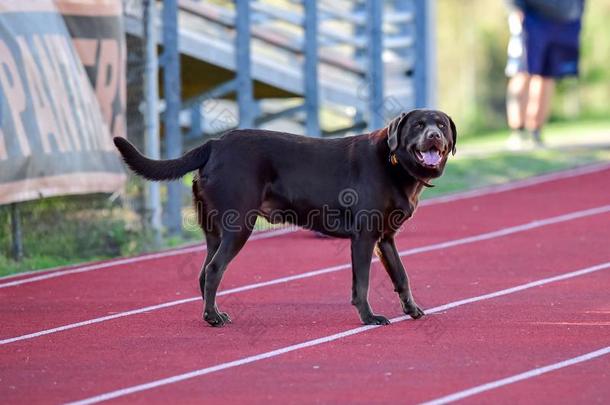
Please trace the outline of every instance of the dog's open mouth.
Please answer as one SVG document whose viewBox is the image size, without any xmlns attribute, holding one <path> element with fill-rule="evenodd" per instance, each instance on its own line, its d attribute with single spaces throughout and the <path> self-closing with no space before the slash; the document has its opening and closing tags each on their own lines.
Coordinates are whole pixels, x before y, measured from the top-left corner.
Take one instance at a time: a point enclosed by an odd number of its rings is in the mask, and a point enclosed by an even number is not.
<svg viewBox="0 0 610 405">
<path fill-rule="evenodd" d="M 441 163 L 442 159 L 442 154 L 439 150 L 433 147 L 426 151 L 415 150 L 415 154 L 418 159 L 422 165 L 429 167 L 437 167 Z"/>
</svg>

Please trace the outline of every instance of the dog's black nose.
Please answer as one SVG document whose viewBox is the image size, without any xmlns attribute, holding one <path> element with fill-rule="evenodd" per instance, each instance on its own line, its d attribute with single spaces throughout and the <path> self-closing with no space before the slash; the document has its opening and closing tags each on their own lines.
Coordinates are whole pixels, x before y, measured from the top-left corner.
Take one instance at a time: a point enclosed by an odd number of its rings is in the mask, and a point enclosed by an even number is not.
<svg viewBox="0 0 610 405">
<path fill-rule="evenodd" d="M 439 132 L 435 131 L 431 131 L 426 134 L 427 138 L 431 140 L 436 139 L 441 139 L 441 135 Z"/>
</svg>

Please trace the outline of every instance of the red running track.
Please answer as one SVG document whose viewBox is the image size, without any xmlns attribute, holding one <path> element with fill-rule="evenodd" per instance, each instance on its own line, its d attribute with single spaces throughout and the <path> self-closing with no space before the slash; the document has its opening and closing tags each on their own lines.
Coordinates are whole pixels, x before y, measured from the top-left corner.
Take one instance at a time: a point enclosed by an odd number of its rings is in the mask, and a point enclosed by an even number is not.
<svg viewBox="0 0 610 405">
<path fill-rule="evenodd" d="M 95 271 L 64 276 L 3 289 L 4 284 L 15 283 L 14 279 L 0 280 L 0 313 L 5 325 L 0 332 L 1 339 L 142 307 L 197 296 L 198 288 L 195 281 L 205 253 L 201 251 L 150 260 L 144 260 L 127 265 L 120 265 Z M 607 181 L 609 170 L 604 170 L 582 177 L 575 177 L 516 190 L 509 193 L 490 194 L 482 197 L 426 206 L 419 209 L 414 219 L 399 236 L 397 242 L 399 249 L 414 248 L 480 234 L 541 219 L 600 206 L 609 203 L 606 193 L 600 192 L 600 185 Z M 320 240 L 303 231 L 280 237 L 249 242 L 234 261 L 223 280 L 222 289 L 228 289 L 341 264 L 349 263 L 349 244 L 341 240 Z M 23 313 L 31 314 L 27 323 L 12 321 L 12 316 L 20 320 Z"/>
<path fill-rule="evenodd" d="M 197 377 L 144 390 L 114 399 L 126 402 L 179 400 L 197 402 L 347 402 L 419 402 L 443 396 L 610 345 L 610 305 L 607 298 L 610 272 L 600 271 L 431 314 L 421 322 L 408 321 Z M 60 402 L 78 400 L 252 356 L 359 327 L 354 309 L 349 305 L 350 273 L 343 270 L 223 296 L 219 305 L 233 315 L 235 323 L 223 329 L 207 328 L 199 319 L 201 303 L 196 301 L 6 344 L 0 345 L 0 397 L 11 403 Z M 430 308 L 610 261 L 608 243 L 610 216 L 607 211 L 416 255 L 405 258 L 420 305 Z M 32 275 L 0 281 L 2 339 L 181 298 L 197 296 L 195 277 L 204 253 L 196 252 L 112 267 L 1 288 L 4 283 L 26 279 Z M 610 170 L 606 170 L 508 191 L 420 207 L 415 220 L 399 239 L 399 249 L 422 247 L 610 204 L 610 197 L 602 185 L 610 182 Z M 298 232 L 249 243 L 231 268 L 222 287 L 227 289 L 349 262 L 347 243 L 311 238 L 308 233 Z M 547 399 L 590 401 L 610 398 L 610 389 L 600 382 L 608 369 L 609 355 L 479 394 L 469 399 L 486 402 L 538 402 Z M 371 298 L 374 309 L 388 316 L 399 316 L 399 304 L 378 263 L 373 272 Z M 552 388 L 570 380 L 574 390 L 556 390 L 557 396 L 535 396 L 544 380 Z"/>
</svg>

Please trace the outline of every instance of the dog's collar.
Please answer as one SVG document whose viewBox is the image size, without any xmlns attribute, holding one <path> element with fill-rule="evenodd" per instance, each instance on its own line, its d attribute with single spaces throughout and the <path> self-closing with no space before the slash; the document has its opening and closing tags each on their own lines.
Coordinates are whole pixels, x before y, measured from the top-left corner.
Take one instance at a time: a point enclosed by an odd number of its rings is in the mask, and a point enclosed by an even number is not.
<svg viewBox="0 0 610 405">
<path fill-rule="evenodd" d="M 416 176 L 408 170 L 408 169 L 401 165 L 407 172 L 419 182 L 423 185 L 430 188 L 434 187 L 435 186 L 422 179 Z M 399 165 L 398 157 L 397 157 L 395 153 L 392 152 L 390 155 L 389 160 L 392 165 L 395 166 Z"/>
</svg>

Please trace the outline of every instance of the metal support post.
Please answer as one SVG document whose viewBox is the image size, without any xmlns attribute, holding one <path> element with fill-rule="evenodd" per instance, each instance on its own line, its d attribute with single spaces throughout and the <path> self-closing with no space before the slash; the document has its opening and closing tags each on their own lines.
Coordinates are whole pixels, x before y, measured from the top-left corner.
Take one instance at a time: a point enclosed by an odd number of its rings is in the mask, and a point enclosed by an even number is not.
<svg viewBox="0 0 610 405">
<path fill-rule="evenodd" d="M 317 0 L 303 0 L 304 11 L 305 15 L 304 22 L 304 69 L 303 73 L 304 81 L 304 100 L 306 115 L 306 135 L 320 137 L 319 112 L 318 66 L 317 15 Z"/>
<path fill-rule="evenodd" d="M 382 28 L 383 20 L 382 16 L 383 12 L 383 2 L 378 0 L 367 0 L 367 16 L 368 24 L 367 31 L 369 48 L 368 49 L 368 69 L 367 82 L 369 103 L 368 114 L 368 126 L 369 130 L 381 128 L 384 124 L 383 109 L 384 87 L 383 62 L 382 58 L 383 48 L 383 35 Z"/>
<path fill-rule="evenodd" d="M 250 7 L 250 0 L 236 0 L 236 20 L 235 24 L 237 33 L 235 41 L 236 68 L 237 92 L 237 100 L 239 112 L 239 128 L 249 128 L 253 127 L 255 115 L 255 110 L 251 72 L 251 50 L 250 43 L 251 39 L 250 26 L 250 16 L 251 12 Z"/>
<path fill-rule="evenodd" d="M 160 153 L 158 99 L 158 68 L 156 20 L 157 19 L 156 0 L 144 0 L 144 12 L 145 64 L 144 81 L 145 111 L 144 115 L 145 125 L 145 149 L 146 155 L 153 159 L 160 159 Z M 159 182 L 146 182 L 145 201 L 148 225 L 152 231 L 154 244 L 157 249 L 161 244 L 162 213 Z"/>
<path fill-rule="evenodd" d="M 182 138 L 179 117 L 181 105 L 181 95 L 180 58 L 178 44 L 178 9 L 177 0 L 164 0 L 163 5 L 163 44 L 164 48 L 163 61 L 163 77 L 165 108 L 164 120 L 166 155 L 170 159 L 179 157 L 182 153 Z M 178 181 L 168 183 L 168 194 L 166 218 L 169 235 L 180 234 L 181 228 L 182 183 Z"/>
</svg>

